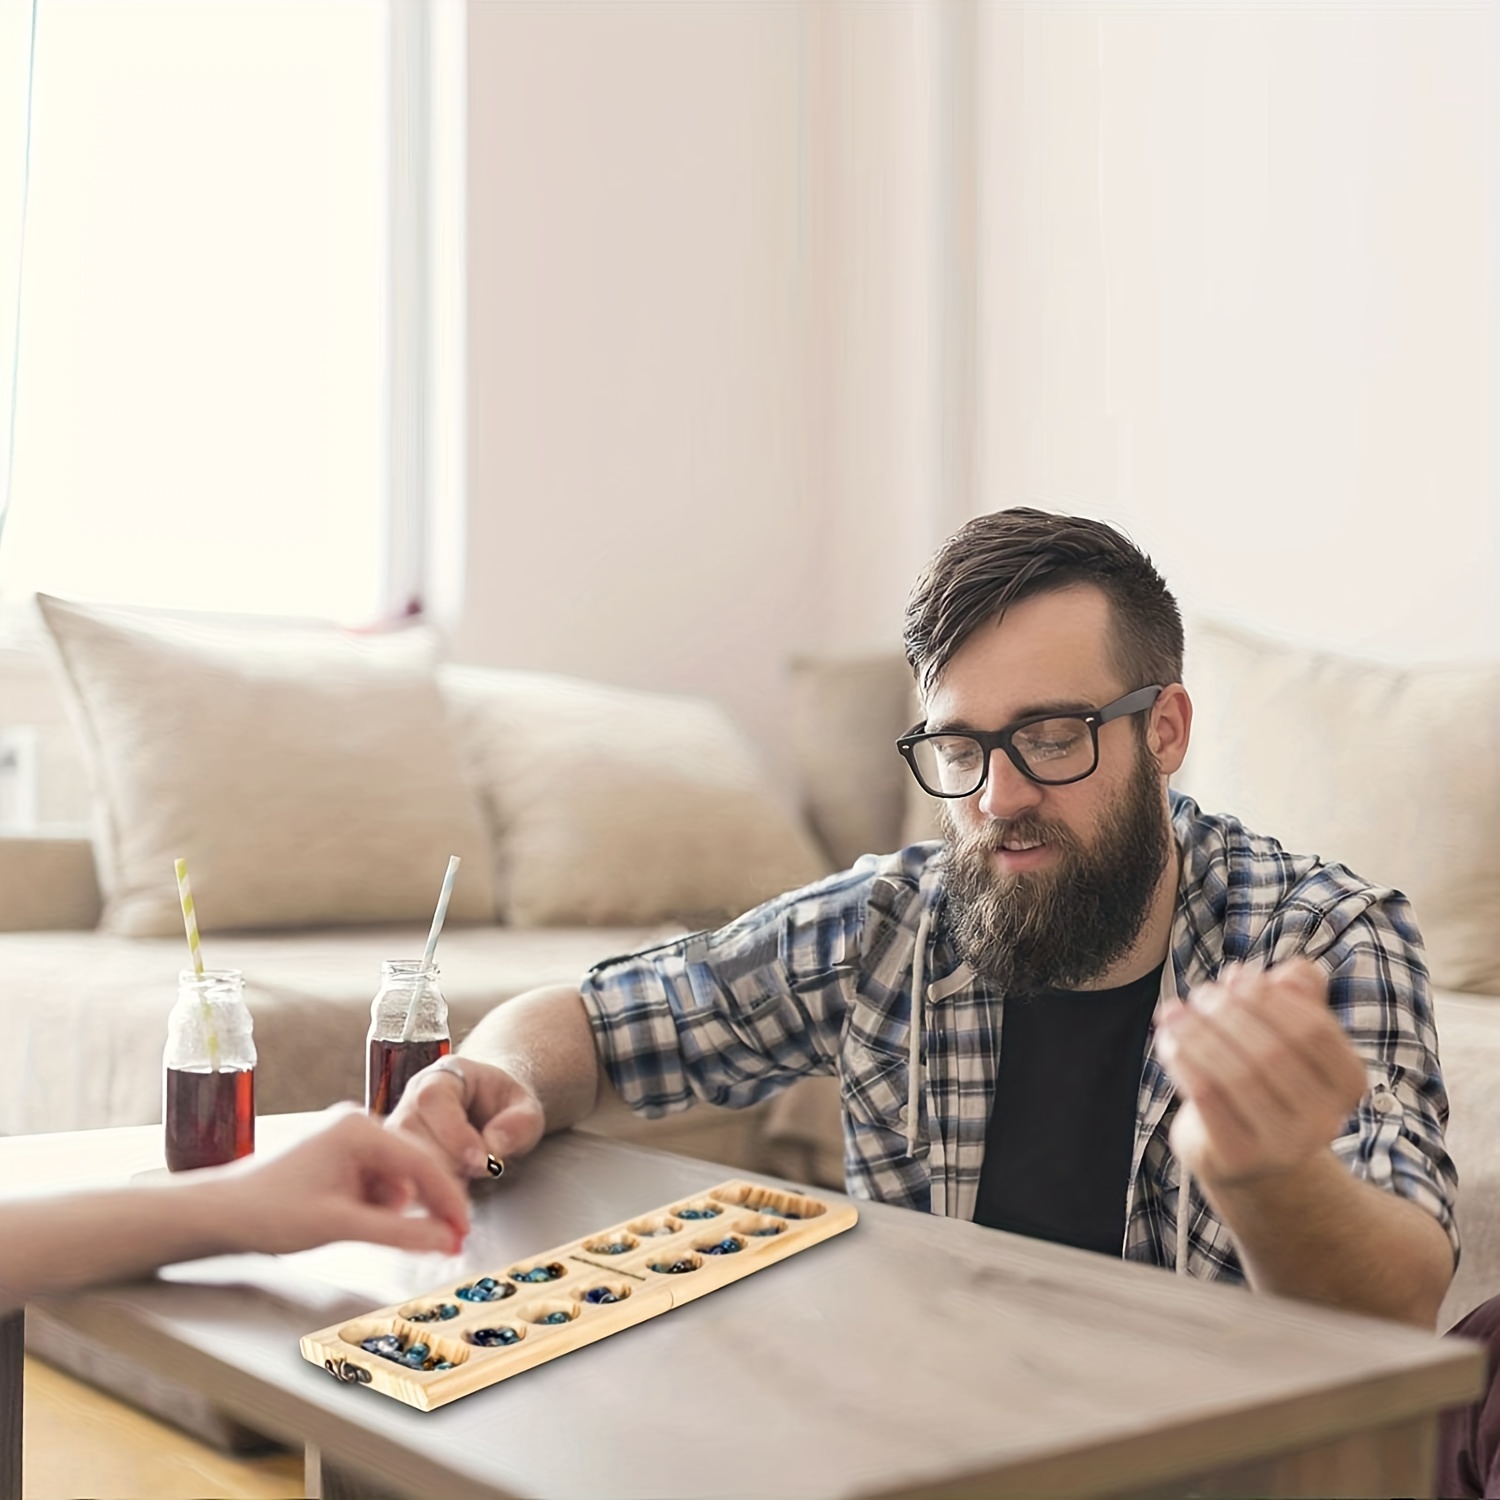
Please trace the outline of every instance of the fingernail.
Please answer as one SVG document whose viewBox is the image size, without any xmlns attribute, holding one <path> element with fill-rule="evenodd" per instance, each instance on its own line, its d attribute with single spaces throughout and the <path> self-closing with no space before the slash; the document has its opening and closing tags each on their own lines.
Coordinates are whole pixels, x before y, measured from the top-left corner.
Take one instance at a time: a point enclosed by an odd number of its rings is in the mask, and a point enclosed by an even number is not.
<svg viewBox="0 0 1500 1500">
<path fill-rule="evenodd" d="M 485 1170 L 487 1165 L 487 1154 L 476 1147 L 466 1149 L 463 1159 L 464 1166 L 471 1175 L 476 1175 Z"/>
</svg>

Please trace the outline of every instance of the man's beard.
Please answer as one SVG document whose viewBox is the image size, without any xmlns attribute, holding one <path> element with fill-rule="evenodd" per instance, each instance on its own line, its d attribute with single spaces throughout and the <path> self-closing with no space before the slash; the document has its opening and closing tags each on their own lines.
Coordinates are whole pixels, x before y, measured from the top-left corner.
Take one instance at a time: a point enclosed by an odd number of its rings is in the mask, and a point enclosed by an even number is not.
<svg viewBox="0 0 1500 1500">
<path fill-rule="evenodd" d="M 1157 768 L 1141 746 L 1136 766 L 1117 806 L 1107 810 L 1093 843 L 1085 844 L 1067 826 L 1027 814 L 989 824 L 970 836 L 958 832 L 945 805 L 940 811 L 947 837 L 945 883 L 955 945 L 973 969 L 1008 993 L 1036 993 L 1050 989 L 1076 989 L 1094 980 L 1131 949 L 1144 925 L 1171 850 Z M 1014 875 L 997 874 L 990 858 L 1006 839 L 1039 839 L 1062 856 L 1052 869 Z"/>
</svg>

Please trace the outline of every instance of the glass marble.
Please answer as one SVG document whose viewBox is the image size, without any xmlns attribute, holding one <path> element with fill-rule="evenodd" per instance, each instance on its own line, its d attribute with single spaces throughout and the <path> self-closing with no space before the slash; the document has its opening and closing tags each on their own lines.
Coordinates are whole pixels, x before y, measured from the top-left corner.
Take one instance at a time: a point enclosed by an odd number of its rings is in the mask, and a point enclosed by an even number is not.
<svg viewBox="0 0 1500 1500">
<path fill-rule="evenodd" d="M 519 1342 L 521 1336 L 515 1329 L 508 1327 L 477 1329 L 470 1336 L 475 1344 L 487 1347 L 508 1346 Z"/>
<path fill-rule="evenodd" d="M 565 1268 L 555 1263 L 550 1265 L 533 1267 L 525 1271 L 511 1273 L 513 1281 L 534 1284 L 547 1282 L 558 1279 L 565 1274 Z"/>
</svg>

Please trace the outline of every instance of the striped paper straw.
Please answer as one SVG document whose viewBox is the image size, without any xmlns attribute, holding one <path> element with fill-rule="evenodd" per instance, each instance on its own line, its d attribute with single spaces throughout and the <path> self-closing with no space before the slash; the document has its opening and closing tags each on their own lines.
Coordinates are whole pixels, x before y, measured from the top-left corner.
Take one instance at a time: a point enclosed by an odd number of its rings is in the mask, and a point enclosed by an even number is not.
<svg viewBox="0 0 1500 1500">
<path fill-rule="evenodd" d="M 422 961 L 423 972 L 432 964 L 439 937 L 446 915 L 457 870 L 461 862 L 460 856 L 450 856 L 440 892 Z M 414 985 L 403 1029 L 402 1040 L 409 1040 L 414 1029 L 418 1004 L 425 990 L 425 982 L 419 977 Z"/>
<path fill-rule="evenodd" d="M 174 866 L 189 949 L 195 973 L 200 979 L 205 972 L 200 949 L 200 939 L 189 881 L 186 860 L 180 858 L 175 861 Z"/>
<path fill-rule="evenodd" d="M 195 974 L 201 980 L 205 971 L 200 948 L 200 941 L 193 899 L 189 882 L 186 859 L 178 858 L 174 863 L 174 867 L 188 944 Z M 220 1053 L 219 1040 L 214 1024 L 212 1010 L 205 993 L 201 1001 L 210 1063 L 213 1072 L 219 1072 Z"/>
</svg>

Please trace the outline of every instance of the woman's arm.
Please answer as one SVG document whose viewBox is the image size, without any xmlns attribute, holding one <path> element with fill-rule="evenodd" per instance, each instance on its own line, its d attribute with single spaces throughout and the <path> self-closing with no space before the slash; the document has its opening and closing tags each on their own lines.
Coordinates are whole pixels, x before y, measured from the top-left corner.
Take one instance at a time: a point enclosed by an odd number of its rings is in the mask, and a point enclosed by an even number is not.
<svg viewBox="0 0 1500 1500">
<path fill-rule="evenodd" d="M 416 1251 L 456 1253 L 469 1226 L 465 1188 L 432 1151 L 344 1106 L 318 1134 L 277 1156 L 182 1174 L 169 1180 L 111 1190 L 15 1200 L 0 1205 L 0 1308 L 14 1307 L 32 1296 L 68 1291 L 99 1281 L 129 1278 L 166 1263 L 235 1251 L 289 1252 L 336 1240 L 367 1240 Z M 405 1211 L 414 1204 L 426 1211 L 416 1216 Z"/>
</svg>

